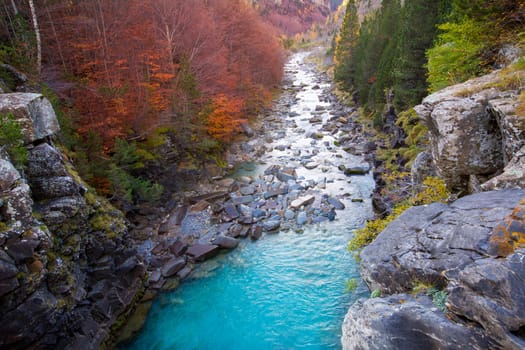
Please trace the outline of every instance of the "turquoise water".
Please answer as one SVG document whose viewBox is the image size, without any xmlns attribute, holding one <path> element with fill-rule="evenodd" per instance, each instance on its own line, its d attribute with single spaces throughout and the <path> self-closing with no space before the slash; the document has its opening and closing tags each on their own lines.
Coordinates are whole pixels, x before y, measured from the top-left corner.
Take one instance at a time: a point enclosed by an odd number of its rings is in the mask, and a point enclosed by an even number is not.
<svg viewBox="0 0 525 350">
<path fill-rule="evenodd" d="M 199 274 L 206 276 L 186 282 L 176 291 L 159 296 L 153 305 L 144 328 L 137 339 L 126 349 L 340 349 L 340 330 L 343 317 L 350 304 L 357 298 L 365 295 L 367 289 L 361 285 L 351 293 L 346 292 L 346 280 L 358 276 L 357 267 L 352 257 L 344 248 L 349 238 L 351 227 L 343 228 L 340 221 L 319 227 L 311 226 L 302 234 L 287 232 L 268 236 L 255 243 L 246 242 L 245 246 L 204 265 Z"/>
</svg>

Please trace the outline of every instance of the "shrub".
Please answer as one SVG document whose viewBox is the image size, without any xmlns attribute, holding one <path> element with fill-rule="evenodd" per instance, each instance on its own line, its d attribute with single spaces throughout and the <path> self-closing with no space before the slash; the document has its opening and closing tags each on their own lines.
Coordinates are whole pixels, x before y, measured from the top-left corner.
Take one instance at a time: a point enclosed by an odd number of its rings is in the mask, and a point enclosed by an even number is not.
<svg viewBox="0 0 525 350">
<path fill-rule="evenodd" d="M 392 213 L 385 218 L 368 221 L 364 227 L 354 231 L 354 234 L 348 245 L 348 250 L 354 252 L 358 255 L 360 250 L 365 246 L 371 243 L 387 226 L 391 222 L 397 218 L 407 209 L 413 206 L 427 204 L 439 201 L 444 201 L 449 195 L 445 183 L 441 179 L 434 177 L 429 177 L 423 181 L 422 190 L 414 196 L 397 204 L 392 211 Z"/>
<path fill-rule="evenodd" d="M 447 86 L 462 82 L 481 73 L 482 72 L 480 54 L 487 44 L 486 44 L 489 39 L 486 34 L 488 32 L 483 23 L 478 22 L 471 19 L 465 19 L 458 23 L 447 22 L 438 27 L 442 32 L 438 37 L 437 45 L 427 51 L 428 61 L 428 76 L 429 90 L 433 92 L 441 89 Z"/>
<path fill-rule="evenodd" d="M 12 113 L 7 115 L 0 115 L 0 146 L 4 146 L 14 166 L 19 170 L 23 170 L 27 163 L 27 150 L 24 145 L 23 134 L 20 126 L 14 119 Z"/>
</svg>

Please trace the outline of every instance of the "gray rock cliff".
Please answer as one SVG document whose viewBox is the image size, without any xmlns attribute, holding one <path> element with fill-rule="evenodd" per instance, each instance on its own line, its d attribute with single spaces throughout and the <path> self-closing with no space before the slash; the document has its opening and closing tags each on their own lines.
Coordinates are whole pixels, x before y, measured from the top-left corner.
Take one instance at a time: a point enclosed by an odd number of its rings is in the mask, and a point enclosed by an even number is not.
<svg viewBox="0 0 525 350">
<path fill-rule="evenodd" d="M 89 192 L 63 154 L 53 145 L 52 137 L 60 129 L 50 102 L 38 94 L 0 94 L 0 113 L 13 115 L 22 128 L 25 144 L 28 151 L 28 164 L 23 175 L 14 167 L 0 145 L 0 339 L 0 349 L 99 349 L 108 338 L 111 328 L 119 318 L 125 317 L 138 292 L 142 289 L 145 269 L 134 248 L 129 245 L 127 227 L 123 215 L 106 201 Z"/>
</svg>

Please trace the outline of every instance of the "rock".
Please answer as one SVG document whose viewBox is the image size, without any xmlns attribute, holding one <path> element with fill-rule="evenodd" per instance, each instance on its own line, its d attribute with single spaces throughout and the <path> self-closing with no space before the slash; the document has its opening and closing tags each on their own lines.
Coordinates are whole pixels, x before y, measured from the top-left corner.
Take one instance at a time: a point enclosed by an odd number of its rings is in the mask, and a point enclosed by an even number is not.
<svg viewBox="0 0 525 350">
<path fill-rule="evenodd" d="M 515 94 L 511 94 L 509 97 L 505 97 L 489 100 L 487 106 L 487 110 L 491 116 L 493 116 L 497 122 L 502 136 L 503 154 L 503 158 L 504 164 L 508 164 L 518 151 L 525 146 L 525 122 L 522 116 L 516 115 L 516 109 L 519 104 L 519 100 Z"/>
<path fill-rule="evenodd" d="M 25 262 L 29 259 L 32 258 L 35 250 L 38 245 L 40 245 L 40 241 L 36 240 L 28 240 L 22 239 L 24 240 L 17 241 L 13 243 L 8 243 L 5 250 L 9 255 L 10 257 L 14 259 L 16 263 L 20 263 Z"/>
<path fill-rule="evenodd" d="M 220 248 L 229 249 L 233 249 L 237 247 L 239 243 L 239 240 L 231 237 L 220 235 L 214 239 L 212 243 L 219 246 Z"/>
<path fill-rule="evenodd" d="M 15 185 L 17 181 L 21 179 L 21 175 L 9 161 L 0 158 L 0 192 L 5 192 L 11 190 Z"/>
<path fill-rule="evenodd" d="M 505 167 L 503 170 L 503 173 L 495 177 L 484 183 L 480 186 L 483 191 L 487 191 L 504 189 L 515 188 L 525 188 L 525 146 L 516 152 L 511 160 Z"/>
<path fill-rule="evenodd" d="M 48 200 L 40 203 L 35 207 L 36 211 L 40 213 L 44 222 L 48 225 L 60 225 L 70 218 L 76 215 L 86 204 L 83 197 L 77 196 L 73 196 L 71 197 L 62 197 Z"/>
<path fill-rule="evenodd" d="M 219 250 L 219 246 L 212 244 L 206 244 L 198 243 L 189 247 L 186 254 L 192 257 L 194 261 L 198 262 L 203 261 L 218 254 Z"/>
<path fill-rule="evenodd" d="M 288 187 L 286 186 L 282 186 L 284 187 L 272 188 L 268 189 L 268 191 L 264 192 L 263 195 L 264 199 L 267 199 L 279 196 L 279 195 L 283 195 L 288 193 Z"/>
<path fill-rule="evenodd" d="M 295 217 L 295 212 L 293 210 L 289 209 L 287 209 L 284 214 L 284 218 L 288 220 L 293 220 Z"/>
<path fill-rule="evenodd" d="M 499 72 L 495 72 L 488 75 L 446 88 L 425 98 L 421 105 L 414 107 L 419 116 L 429 128 L 429 132 L 432 155 L 439 175 L 444 178 L 448 186 L 454 190 L 461 191 L 467 191 L 467 181 L 471 175 L 482 176 L 490 176 L 502 169 L 511 158 L 512 154 L 523 147 L 525 143 L 525 124 L 521 118 L 515 115 L 515 110 L 518 103 L 516 93 L 511 91 L 501 91 L 494 87 L 503 79 Z"/>
<path fill-rule="evenodd" d="M 208 207 L 209 209 L 210 204 L 208 201 L 204 200 L 200 200 L 189 208 L 191 212 L 200 212 L 206 210 Z"/>
<path fill-rule="evenodd" d="M 311 162 L 304 164 L 304 167 L 307 169 L 311 170 L 316 168 L 320 165 L 316 162 Z"/>
<path fill-rule="evenodd" d="M 411 184 L 415 191 L 419 191 L 423 182 L 427 177 L 432 176 L 436 176 L 436 170 L 433 161 L 432 155 L 428 152 L 420 152 L 417 156 L 413 162 L 411 168 Z"/>
<path fill-rule="evenodd" d="M 278 172 L 276 175 L 276 176 L 279 180 L 283 182 L 287 182 L 291 180 L 296 180 L 297 176 L 295 173 L 295 170 L 294 173 L 291 174 L 286 172 Z"/>
<path fill-rule="evenodd" d="M 487 256 L 488 241 L 493 229 L 511 213 L 525 195 L 525 190 L 503 190 L 476 194 L 464 197 L 449 205 L 438 203 L 408 209 L 397 219 L 390 223 L 384 231 L 368 246 L 364 248 L 360 254 L 363 278 L 372 290 L 379 289 L 389 294 L 410 291 L 415 281 L 431 281 L 438 287 L 442 287 L 447 283 L 442 271 L 455 272 L 457 268 Z"/>
<path fill-rule="evenodd" d="M 491 256 L 500 257 L 506 257 L 515 252 L 516 249 L 522 248 L 525 242 L 525 199 L 520 202 L 520 203 L 506 219 L 499 223 L 493 230 L 489 240 L 488 252 Z"/>
<path fill-rule="evenodd" d="M 78 196 L 80 195 L 80 188 L 73 178 L 66 176 L 57 177 L 43 178 L 31 179 L 31 187 L 34 199 L 38 201 L 43 200 L 61 197 Z"/>
<path fill-rule="evenodd" d="M 342 170 L 346 176 L 352 175 L 366 175 L 370 170 L 370 165 L 365 163 L 365 164 L 354 166 L 347 168 L 343 166 L 343 170 Z"/>
<path fill-rule="evenodd" d="M 315 200 L 315 196 L 311 195 L 307 195 L 298 198 L 292 201 L 290 205 L 291 208 L 296 210 L 304 206 L 312 204 Z"/>
<path fill-rule="evenodd" d="M 224 206 L 224 210 L 228 217 L 232 219 L 238 218 L 240 215 L 235 205 L 230 203 L 225 203 Z"/>
<path fill-rule="evenodd" d="M 457 349 L 468 344 L 469 349 L 484 349 L 495 348 L 495 343 L 485 338 L 479 329 L 452 322 L 432 304 L 430 298 L 425 295 L 414 296 L 405 294 L 397 294 L 384 298 L 374 298 L 366 300 L 361 299 L 352 306 L 346 314 L 342 328 L 341 342 L 343 350 L 358 349 L 401 349 L 405 350 L 434 349 Z"/>
<path fill-rule="evenodd" d="M 281 222 L 280 219 L 272 218 L 269 219 L 262 222 L 262 226 L 264 231 L 268 232 L 277 230 L 280 226 Z"/>
<path fill-rule="evenodd" d="M 263 228 L 261 225 L 256 224 L 256 225 L 251 226 L 249 233 L 250 239 L 253 240 L 257 240 L 262 236 Z"/>
<path fill-rule="evenodd" d="M 27 76 L 16 69 L 10 65 L 6 64 L 0 64 L 0 77 L 2 83 L 1 86 L 7 92 L 13 92 L 17 90 L 25 84 L 28 80 Z"/>
<path fill-rule="evenodd" d="M 170 260 L 163 266 L 161 270 L 162 276 L 166 278 L 174 275 L 182 269 L 186 264 L 186 262 L 184 258 L 180 257 L 178 258 L 174 258 Z"/>
<path fill-rule="evenodd" d="M 345 205 L 339 200 L 335 198 L 331 197 L 329 197 L 326 199 L 329 204 L 334 207 L 334 209 L 338 210 L 342 210 L 345 209 Z"/>
<path fill-rule="evenodd" d="M 244 134 L 249 137 L 251 137 L 255 136 L 255 132 L 254 131 L 248 124 L 249 123 L 241 123 L 240 125 Z"/>
<path fill-rule="evenodd" d="M 245 196 L 231 197 L 231 204 L 235 205 L 246 204 L 253 202 L 254 198 L 254 197 L 250 195 L 247 195 Z"/>
<path fill-rule="evenodd" d="M 255 186 L 251 185 L 249 186 L 241 187 L 239 190 L 242 195 L 253 195 L 256 191 Z"/>
<path fill-rule="evenodd" d="M 448 303 L 450 310 L 464 318 L 475 322 L 480 325 L 489 339 L 494 339 L 498 348 L 507 349 L 523 349 L 525 345 L 525 339 L 515 336 L 521 333 L 525 324 L 525 273 L 525 250 L 522 249 L 504 259 L 481 259 L 474 262 L 460 271 L 458 277 L 453 279 L 449 287 Z"/>
<path fill-rule="evenodd" d="M 176 256 L 182 256 L 186 251 L 188 247 L 188 245 L 181 240 L 177 240 L 171 245 L 170 245 L 169 249 L 172 254 Z"/>
<path fill-rule="evenodd" d="M 24 136 L 24 142 L 28 144 L 38 140 L 41 140 L 56 133 L 60 130 L 59 124 L 52 106 L 50 102 L 40 94 L 30 93 L 11 93 L 7 94 L 0 94 L 0 114 L 6 115 L 10 113 L 14 116 L 14 120 L 20 125 Z"/>
<path fill-rule="evenodd" d="M 297 216 L 296 223 L 299 225 L 303 225 L 307 223 L 308 219 L 306 212 L 302 211 L 300 212 L 299 212 Z"/>
<path fill-rule="evenodd" d="M 28 158 L 27 174 L 30 178 L 45 177 L 63 177 L 68 175 L 64 162 L 60 153 L 58 150 L 47 143 L 42 143 L 29 151 Z"/>
<path fill-rule="evenodd" d="M 13 278 L 9 278 L 0 280 L 0 297 L 2 297 L 7 294 L 13 291 L 19 287 L 19 283 L 17 278 L 15 277 L 11 277 Z"/>
</svg>

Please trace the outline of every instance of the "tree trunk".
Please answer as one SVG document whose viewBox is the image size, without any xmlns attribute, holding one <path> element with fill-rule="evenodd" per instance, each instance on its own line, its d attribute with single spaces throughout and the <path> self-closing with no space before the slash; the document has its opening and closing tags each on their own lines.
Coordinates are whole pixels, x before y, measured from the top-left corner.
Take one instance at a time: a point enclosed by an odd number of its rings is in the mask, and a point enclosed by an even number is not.
<svg viewBox="0 0 525 350">
<path fill-rule="evenodd" d="M 41 71 L 42 60 L 41 45 L 41 39 L 40 34 L 37 17 L 35 8 L 33 0 L 29 0 L 29 5 L 31 10 L 32 20 L 36 38 L 37 48 L 37 69 L 39 75 Z"/>
</svg>

